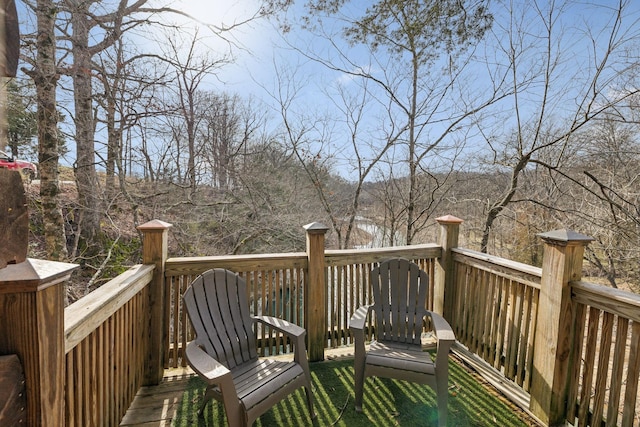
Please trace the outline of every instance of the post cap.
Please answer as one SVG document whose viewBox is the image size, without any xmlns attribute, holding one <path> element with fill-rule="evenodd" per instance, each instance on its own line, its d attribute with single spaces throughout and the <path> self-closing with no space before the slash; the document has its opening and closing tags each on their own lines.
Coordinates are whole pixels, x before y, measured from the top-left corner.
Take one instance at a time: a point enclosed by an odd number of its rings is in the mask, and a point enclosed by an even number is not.
<svg viewBox="0 0 640 427">
<path fill-rule="evenodd" d="M 595 239 L 589 236 L 587 236 L 569 229 L 559 229 L 551 231 L 537 234 L 537 236 L 547 242 L 564 243 L 574 242 L 577 243 L 587 244 Z"/>
<path fill-rule="evenodd" d="M 436 221 L 440 224 L 460 224 L 464 222 L 463 220 L 459 218 L 452 215 L 447 215 L 436 218 Z"/>
<path fill-rule="evenodd" d="M 23 263 L 9 265 L 5 268 L 0 270 L 0 293 L 35 292 L 69 279 L 72 272 L 79 267 L 79 265 L 55 261 L 43 260 L 29 258 Z"/>
<path fill-rule="evenodd" d="M 143 232 L 147 231 L 160 230 L 164 230 L 168 229 L 172 227 L 172 224 L 165 222 L 160 220 L 154 219 L 138 226 L 137 229 Z"/>
<path fill-rule="evenodd" d="M 303 226 L 307 233 L 315 234 L 326 233 L 329 229 L 328 227 L 321 223 L 317 222 L 313 222 Z"/>
</svg>

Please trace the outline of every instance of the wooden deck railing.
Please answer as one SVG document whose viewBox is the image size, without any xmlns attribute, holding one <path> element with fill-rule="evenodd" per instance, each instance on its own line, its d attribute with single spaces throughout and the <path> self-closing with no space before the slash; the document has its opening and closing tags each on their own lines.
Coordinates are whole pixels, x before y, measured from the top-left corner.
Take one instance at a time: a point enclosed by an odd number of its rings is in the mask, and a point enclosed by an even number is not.
<svg viewBox="0 0 640 427">
<path fill-rule="evenodd" d="M 439 220 L 442 232 L 439 243 L 382 249 L 324 251 L 324 229 L 315 223 L 307 227 L 307 251 L 298 253 L 167 259 L 167 224 L 156 220 L 139 227 L 143 232 L 143 262 L 62 311 L 63 284 L 73 265 L 34 261 L 32 267 L 17 267 L 0 273 L 0 318 L 12 318 L 14 325 L 0 324 L 3 334 L 0 343 L 1 354 L 18 353 L 26 371 L 28 402 L 28 425 L 43 425 L 52 420 L 56 425 L 117 425 L 141 385 L 159 383 L 164 367 L 183 365 L 182 350 L 191 333 L 181 303 L 182 293 L 193 278 L 209 268 L 222 267 L 239 272 L 246 278 L 252 313 L 276 315 L 307 328 L 309 358 L 322 358 L 324 348 L 352 344 L 347 321 L 358 306 L 371 302 L 368 273 L 380 261 L 397 255 L 417 261 L 431 276 L 430 309 L 444 314 L 454 329 L 458 342 L 456 350 L 521 406 L 548 425 L 569 422 L 575 425 L 638 425 L 640 409 L 638 383 L 640 372 L 640 296 L 583 282 L 581 278 L 583 251 L 591 238 L 564 230 L 543 234 L 545 253 L 541 269 L 457 247 L 459 219 L 444 217 Z M 280 336 L 258 331 L 262 354 L 286 353 L 288 343 Z M 36 271 L 35 279 L 24 278 L 27 271 Z"/>
<path fill-rule="evenodd" d="M 581 249 L 589 239 L 569 233 L 566 239 L 547 239 L 545 253 L 553 259 L 544 264 L 554 268 L 550 271 L 460 248 L 452 249 L 454 285 L 447 297 L 447 316 L 456 334 L 458 352 L 485 375 L 513 401 L 540 418 L 546 424 L 569 423 L 580 426 L 620 425 L 631 426 L 640 424 L 640 393 L 638 387 L 640 372 L 640 295 L 571 279 L 580 276 L 582 261 Z M 541 292 L 544 286 L 545 300 L 541 303 Z M 567 380 L 558 380 L 560 372 Z M 538 361 L 538 368 L 533 364 L 536 356 Z M 551 372 L 541 372 L 540 366 Z"/>
<path fill-rule="evenodd" d="M 191 332 L 185 311 L 182 305 L 182 295 L 193 279 L 208 269 L 217 268 L 225 268 L 239 273 L 246 279 L 251 310 L 254 315 L 266 314 L 277 315 L 290 322 L 301 324 L 303 319 L 302 305 L 307 264 L 306 253 L 291 253 L 285 254 L 234 256 L 218 256 L 191 258 L 169 258 L 165 264 L 166 290 L 165 297 L 166 307 L 165 328 L 167 332 L 164 345 L 167 356 L 165 360 L 165 367 L 186 366 L 186 360 L 181 355 L 186 344 L 191 338 Z M 263 355 L 278 352 L 261 343 L 268 343 L 270 339 L 276 339 L 277 335 L 268 335 L 266 331 L 261 331 L 260 342 L 260 350 Z"/>
<path fill-rule="evenodd" d="M 572 299 L 575 304 L 575 315 L 572 363 L 572 370 L 569 378 L 568 409 L 567 419 L 576 425 L 587 425 L 598 426 L 602 424 L 627 426 L 640 425 L 640 396 L 638 388 L 640 373 L 640 295 L 579 281 L 571 283 Z"/>
<path fill-rule="evenodd" d="M 154 265 L 145 265 L 132 268 L 66 308 L 64 320 L 65 328 L 66 377 L 65 400 L 67 426 L 79 426 L 118 425 L 144 380 L 145 364 L 150 351 L 148 335 L 149 285 L 153 276 Z"/>
<path fill-rule="evenodd" d="M 540 290 L 541 269 L 466 249 L 453 249 L 454 266 L 454 284 L 452 295 L 451 313 L 445 313 L 454 330 L 458 342 L 527 392 L 530 390 L 533 359 L 533 349 Z"/>
<path fill-rule="evenodd" d="M 376 249 L 344 250 L 331 250 L 325 252 L 326 284 L 326 306 L 325 314 L 327 334 L 326 347 L 333 348 L 354 343 L 348 327 L 350 317 L 359 306 L 372 303 L 371 289 L 369 277 L 369 272 L 385 259 L 393 257 L 401 257 L 409 259 L 419 264 L 433 279 L 436 261 L 440 256 L 442 250 L 440 246 L 433 244 Z M 433 310 L 434 280 L 430 281 L 428 309 Z"/>
<path fill-rule="evenodd" d="M 195 258 L 169 258 L 165 265 L 166 287 L 166 313 L 165 327 L 168 332 L 164 346 L 168 356 L 165 360 L 165 367 L 186 366 L 186 361 L 182 356 L 182 350 L 191 337 L 191 332 L 182 303 L 181 297 L 189 283 L 198 275 L 211 268 L 225 268 L 239 273 L 246 279 L 252 314 L 258 315 L 274 315 L 307 328 L 304 303 L 310 284 L 307 277 L 308 261 L 306 252 L 283 254 L 199 257 Z M 439 245 L 431 244 L 368 250 L 342 250 L 326 251 L 324 255 L 326 286 L 323 316 L 327 323 L 323 348 L 336 347 L 352 343 L 348 329 L 348 319 L 358 306 L 371 301 L 368 277 L 369 271 L 380 261 L 390 257 L 401 256 L 414 260 L 433 275 L 435 260 L 441 252 Z M 261 355 L 277 354 L 287 350 L 283 346 L 282 337 L 274 332 L 260 331 L 258 336 Z"/>
</svg>

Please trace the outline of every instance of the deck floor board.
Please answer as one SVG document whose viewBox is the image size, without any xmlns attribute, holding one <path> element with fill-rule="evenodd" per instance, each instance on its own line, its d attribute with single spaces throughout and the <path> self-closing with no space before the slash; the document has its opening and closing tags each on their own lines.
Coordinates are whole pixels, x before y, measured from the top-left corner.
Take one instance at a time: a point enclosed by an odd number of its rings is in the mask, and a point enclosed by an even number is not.
<svg viewBox="0 0 640 427">
<path fill-rule="evenodd" d="M 170 426 L 188 381 L 194 374 L 190 369 L 184 368 L 166 370 L 163 380 L 160 385 L 142 387 L 138 392 L 127 412 L 120 423 L 120 427 L 161 427 Z"/>
</svg>

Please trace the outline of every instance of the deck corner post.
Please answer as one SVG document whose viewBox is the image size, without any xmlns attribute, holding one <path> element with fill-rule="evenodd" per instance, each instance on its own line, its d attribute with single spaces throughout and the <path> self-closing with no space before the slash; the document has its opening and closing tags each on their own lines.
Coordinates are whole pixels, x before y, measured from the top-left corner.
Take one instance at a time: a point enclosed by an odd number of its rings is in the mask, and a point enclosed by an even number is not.
<svg viewBox="0 0 640 427">
<path fill-rule="evenodd" d="M 324 351 L 326 343 L 327 330 L 326 325 L 326 285 L 325 262 L 325 235 L 329 228 L 316 222 L 305 225 L 306 235 L 306 250 L 308 265 L 306 285 L 304 293 L 304 310 L 305 326 L 307 330 L 307 348 L 309 361 L 324 361 Z"/>
<path fill-rule="evenodd" d="M 144 374 L 143 385 L 158 385 L 162 379 L 164 374 L 165 349 L 164 345 L 167 332 L 165 328 L 166 323 L 165 314 L 165 264 L 168 252 L 168 230 L 173 225 L 157 220 L 153 220 L 136 227 L 142 234 L 142 263 L 155 265 L 153 276 L 149 291 L 148 344 L 148 360 Z"/>
<path fill-rule="evenodd" d="M 17 354 L 24 373 L 24 385 L 26 392 L 26 406 L 23 421 L 25 426 L 65 426 L 65 392 L 66 368 L 64 311 L 65 285 L 73 271 L 80 266 L 75 264 L 26 258 L 24 262 L 8 265 L 0 270 L 0 355 Z"/>
<path fill-rule="evenodd" d="M 544 244 L 541 286 L 538 308 L 534 345 L 530 409 L 534 415 L 547 425 L 564 425 L 568 407 L 567 397 L 573 325 L 574 308 L 572 303 L 570 282 L 581 280 L 584 249 L 594 239 L 569 230 L 556 230 L 538 235 Z"/>
<path fill-rule="evenodd" d="M 442 255 L 437 261 L 435 268 L 434 287 L 434 295 L 433 310 L 450 321 L 452 317 L 454 276 L 452 250 L 458 246 L 458 242 L 460 225 L 464 220 L 451 215 L 447 215 L 435 219 L 440 226 L 439 244 L 442 248 Z"/>
</svg>

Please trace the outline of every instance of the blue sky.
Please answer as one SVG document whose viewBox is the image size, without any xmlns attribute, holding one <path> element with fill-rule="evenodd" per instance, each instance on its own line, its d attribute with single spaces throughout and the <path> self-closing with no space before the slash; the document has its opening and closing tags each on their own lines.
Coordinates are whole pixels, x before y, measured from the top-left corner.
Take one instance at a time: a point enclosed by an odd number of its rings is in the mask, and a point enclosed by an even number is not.
<svg viewBox="0 0 640 427">
<path fill-rule="evenodd" d="M 231 45 L 204 29 L 199 32 L 205 39 L 201 50 L 215 56 L 227 52 L 230 46 L 235 60 L 221 69 L 203 85 L 202 89 L 221 92 L 236 93 L 246 98 L 261 99 L 272 106 L 275 114 L 278 108 L 271 95 L 277 92 L 279 82 L 293 85 L 298 90 L 295 104 L 299 119 L 333 115 L 333 129 L 324 128 L 312 137 L 321 138 L 320 132 L 332 133 L 323 149 L 336 156 L 336 164 L 345 175 L 350 176 L 348 163 L 354 158 L 354 152 L 346 149 L 345 136 L 348 131 L 337 112 L 340 106 L 336 104 L 337 88 L 347 88 L 349 94 L 356 94 L 360 83 L 345 75 L 328 69 L 309 60 L 286 44 L 272 22 L 260 19 L 226 34 L 233 43 Z M 596 37 L 600 48 L 607 40 L 607 34 L 599 31 L 606 28 L 611 15 L 610 0 L 589 2 L 568 2 L 558 26 L 565 34 L 562 43 L 555 46 L 559 51 L 561 61 L 556 64 L 557 91 L 567 87 L 568 92 L 558 98 L 553 107 L 557 116 L 574 107 L 570 86 L 587 71 L 594 58 L 594 53 L 589 44 L 589 37 Z M 202 22 L 220 27 L 243 21 L 254 14 L 260 2 L 252 0 L 178 0 L 172 5 L 196 17 Z M 467 78 L 470 90 L 474 90 L 481 94 L 489 86 L 487 68 L 491 60 L 501 61 L 495 45 L 504 41 L 498 33 L 508 25 L 506 10 L 502 2 L 494 1 L 493 5 L 496 21 L 491 39 L 482 43 L 476 55 L 484 60 L 484 64 L 470 70 Z M 332 55 L 329 39 L 313 38 L 304 32 L 294 31 L 287 37 L 290 42 L 303 51 L 311 50 Z M 366 110 L 370 128 L 361 137 L 363 143 L 383 142 L 384 137 L 377 124 L 385 120 L 384 112 L 372 105 Z M 541 28 L 535 23 L 536 11 L 533 1 L 521 0 L 520 4 L 525 5 L 526 33 L 522 35 L 530 43 L 535 43 L 536 34 Z M 638 31 L 640 2 L 632 2 L 630 10 L 624 17 L 626 27 L 622 31 Z M 533 85 L 523 99 L 528 105 L 522 110 L 534 114 L 539 106 L 540 90 Z M 496 120 L 503 127 L 504 137 L 509 133 L 509 104 L 505 103 L 500 110 L 495 110 Z M 369 67 L 368 58 L 361 49 L 349 49 L 349 58 L 363 67 Z M 537 57 L 531 49 L 528 64 L 522 66 L 524 73 L 536 66 Z M 187 33 L 197 25 L 181 19 L 182 32 Z M 67 93 L 62 91 L 59 100 L 64 104 Z M 548 6 L 547 2 L 537 2 L 541 10 Z M 335 36 L 331 41 L 346 46 Z M 28 15 L 19 11 L 22 19 L 28 20 Z M 366 1 L 353 3 L 362 8 Z M 435 126 L 431 131 L 436 136 L 439 130 Z M 18 0 L 18 8 L 23 7 L 22 2 Z M 273 123 L 278 123 L 277 113 Z M 148 48 L 155 49 L 150 42 Z M 603 55 L 596 49 L 596 55 Z"/>
</svg>

